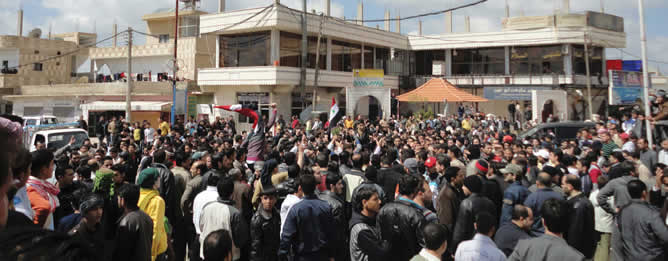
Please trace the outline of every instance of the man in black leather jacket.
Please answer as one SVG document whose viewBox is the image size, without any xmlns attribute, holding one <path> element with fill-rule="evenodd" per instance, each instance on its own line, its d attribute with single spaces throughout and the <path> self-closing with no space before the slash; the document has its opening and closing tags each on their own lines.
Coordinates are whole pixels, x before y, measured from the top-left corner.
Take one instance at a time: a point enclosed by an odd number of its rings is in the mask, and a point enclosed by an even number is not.
<svg viewBox="0 0 668 261">
<path fill-rule="evenodd" d="M 409 175 L 402 175 L 399 184 L 399 197 L 394 201 L 386 204 L 380 211 L 377 218 L 377 222 L 381 232 L 381 236 L 383 240 L 389 241 L 391 245 L 398 246 L 391 249 L 388 260 L 409 260 L 419 252 L 424 244 L 421 230 L 426 221 L 418 205 L 412 200 L 417 196 L 420 186 L 424 185 L 418 177 Z"/>
<path fill-rule="evenodd" d="M 260 198 L 261 202 L 257 210 L 251 219 L 250 227 L 251 235 L 251 244 L 250 261 L 278 261 L 278 252 L 280 241 L 280 217 L 279 213 L 274 206 L 276 203 L 276 191 L 273 187 L 260 193 Z"/>
<path fill-rule="evenodd" d="M 334 223 L 335 238 L 333 240 L 333 245 L 336 255 L 335 260 L 343 260 L 348 253 L 347 234 L 347 227 L 349 218 L 346 213 L 345 204 L 343 196 L 344 187 L 341 175 L 333 173 L 326 176 L 326 183 L 327 189 L 318 195 L 318 197 L 326 202 L 331 206 Z"/>
<path fill-rule="evenodd" d="M 569 208 L 569 227 L 564 236 L 568 244 L 582 253 L 585 257 L 589 259 L 593 258 L 596 247 L 596 233 L 594 224 L 595 220 L 594 208 L 591 202 L 581 191 L 581 181 L 579 177 L 571 174 L 563 176 L 562 187 L 568 197 L 567 201 Z"/>
<path fill-rule="evenodd" d="M 474 221 L 477 214 L 485 211 L 493 214 L 497 213 L 495 204 L 489 199 L 481 194 L 483 187 L 483 182 L 479 176 L 474 175 L 465 178 L 463 188 L 464 192 L 468 197 L 461 202 L 458 212 L 453 236 L 452 249 L 452 254 L 460 242 L 472 239 L 475 232 L 474 225 Z"/>
</svg>

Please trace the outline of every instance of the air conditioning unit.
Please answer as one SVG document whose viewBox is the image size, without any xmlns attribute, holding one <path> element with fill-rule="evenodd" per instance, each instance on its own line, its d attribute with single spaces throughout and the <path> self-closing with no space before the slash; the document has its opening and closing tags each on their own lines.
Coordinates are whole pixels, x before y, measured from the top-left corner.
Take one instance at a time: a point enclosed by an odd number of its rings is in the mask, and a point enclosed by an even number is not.
<svg viewBox="0 0 668 261">
<path fill-rule="evenodd" d="M 433 61 L 432 64 L 432 75 L 439 75 L 437 76 L 445 75 L 446 73 L 446 65 L 445 61 Z"/>
</svg>

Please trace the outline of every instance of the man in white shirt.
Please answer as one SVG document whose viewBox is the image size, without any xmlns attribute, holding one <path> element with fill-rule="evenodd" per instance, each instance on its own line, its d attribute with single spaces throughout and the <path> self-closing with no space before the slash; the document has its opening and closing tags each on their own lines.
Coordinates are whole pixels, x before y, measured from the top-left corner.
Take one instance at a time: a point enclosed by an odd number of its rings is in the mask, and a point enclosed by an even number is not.
<svg viewBox="0 0 668 261">
<path fill-rule="evenodd" d="M 473 239 L 471 240 L 464 241 L 458 245 L 455 255 L 455 261 L 505 261 L 507 256 L 499 249 L 490 237 L 494 234 L 496 221 L 494 216 L 487 212 L 482 212 L 477 215 L 474 225 L 477 231 Z"/>
<path fill-rule="evenodd" d="M 206 189 L 198 194 L 195 198 L 193 202 L 193 223 L 195 226 L 196 234 L 201 234 L 199 223 L 201 215 L 203 209 L 206 204 L 217 200 L 219 196 L 216 186 L 219 180 L 219 177 L 215 175 L 211 175 L 207 180 L 207 185 Z"/>
<path fill-rule="evenodd" d="M 664 139 L 660 144 L 662 149 L 659 151 L 658 156 L 658 161 L 656 162 L 668 165 L 668 139 Z"/>
<path fill-rule="evenodd" d="M 154 140 L 154 138 L 156 131 L 151 127 L 150 123 L 147 122 L 144 131 L 144 137 L 146 144 L 152 144 Z"/>
<path fill-rule="evenodd" d="M 280 210 L 281 226 L 280 230 L 280 234 L 282 237 L 283 228 L 284 224 L 289 212 L 292 207 L 293 206 L 301 201 L 301 199 L 304 195 L 301 186 L 295 183 L 294 187 L 295 186 L 297 186 L 297 188 L 293 188 L 295 192 L 292 194 L 288 194 L 282 204 Z"/>
<path fill-rule="evenodd" d="M 590 194 L 589 199 L 594 207 L 595 225 L 595 230 L 600 233 L 600 238 L 597 244 L 594 256 L 594 260 L 609 260 L 610 254 L 609 252 L 611 236 L 613 229 L 615 225 L 613 215 L 605 211 L 599 204 L 597 198 L 600 191 L 608 182 L 608 178 L 605 176 L 599 176 L 597 182 L 599 187 Z M 614 197 L 610 197 L 607 202 L 611 205 L 614 205 Z"/>
<path fill-rule="evenodd" d="M 410 261 L 440 261 L 442 256 L 445 252 L 447 248 L 447 240 L 448 234 L 447 228 L 443 225 L 431 222 L 430 221 L 422 230 L 425 243 L 425 247 L 419 253 L 413 257 Z"/>
</svg>

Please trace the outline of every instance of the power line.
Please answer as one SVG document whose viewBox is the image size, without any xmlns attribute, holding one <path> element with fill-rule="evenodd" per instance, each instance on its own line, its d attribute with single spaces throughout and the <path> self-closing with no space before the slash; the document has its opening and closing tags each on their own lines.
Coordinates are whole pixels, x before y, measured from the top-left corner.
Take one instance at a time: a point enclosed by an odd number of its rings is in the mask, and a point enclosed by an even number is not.
<svg viewBox="0 0 668 261">
<path fill-rule="evenodd" d="M 64 53 L 54 56 L 46 58 L 42 60 L 37 61 L 15 66 L 13 67 L 9 67 L 9 69 L 16 69 L 27 66 L 37 64 L 56 59 L 76 53 L 82 50 L 87 48 L 96 46 L 98 44 L 106 41 L 112 39 L 117 36 L 123 34 L 127 32 L 127 30 L 126 30 L 116 34 L 99 41 L 91 44 L 79 46 L 78 48 L 72 51 Z"/>
<path fill-rule="evenodd" d="M 448 12 L 473 6 L 486 2 L 488 0 L 480 0 L 475 2 L 443 10 L 426 13 L 400 18 L 380 19 L 363 20 L 355 19 L 347 19 L 344 21 L 359 22 L 363 23 L 370 22 L 378 22 L 393 21 L 397 21 L 413 19 L 423 17 L 436 15 L 441 14 Z"/>
</svg>

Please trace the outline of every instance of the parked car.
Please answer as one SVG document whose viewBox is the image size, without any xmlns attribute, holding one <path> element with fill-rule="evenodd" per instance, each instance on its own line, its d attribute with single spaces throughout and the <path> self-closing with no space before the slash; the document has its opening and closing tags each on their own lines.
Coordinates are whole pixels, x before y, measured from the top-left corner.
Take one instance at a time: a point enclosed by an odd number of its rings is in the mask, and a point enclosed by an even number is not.
<svg viewBox="0 0 668 261">
<path fill-rule="evenodd" d="M 57 118 L 54 116 L 43 115 L 45 116 L 29 116 L 23 117 L 24 121 L 24 126 L 33 126 L 49 124 L 57 124 L 58 122 Z"/>
<path fill-rule="evenodd" d="M 545 123 L 536 126 L 518 135 L 518 138 L 523 140 L 528 137 L 540 136 L 545 135 L 551 132 L 555 135 L 557 141 L 568 139 L 572 139 L 576 138 L 577 132 L 584 128 L 591 128 L 595 127 L 595 123 L 591 122 L 575 121 L 567 121 L 563 122 Z"/>
</svg>

